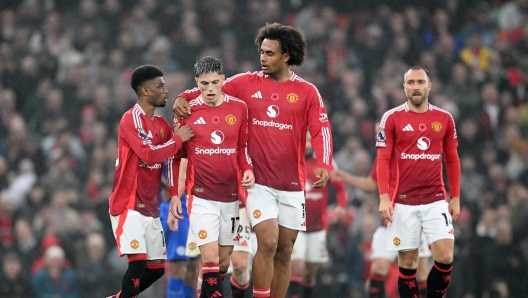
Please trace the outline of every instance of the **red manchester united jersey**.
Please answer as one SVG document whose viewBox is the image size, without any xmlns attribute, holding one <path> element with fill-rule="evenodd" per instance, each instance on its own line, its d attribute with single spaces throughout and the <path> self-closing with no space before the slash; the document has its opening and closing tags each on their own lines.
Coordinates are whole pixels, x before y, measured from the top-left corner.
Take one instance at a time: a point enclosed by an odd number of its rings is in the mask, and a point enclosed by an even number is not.
<svg viewBox="0 0 528 298">
<path fill-rule="evenodd" d="M 233 97 L 226 95 L 224 101 L 218 106 L 208 106 L 198 97 L 190 102 L 193 111 L 191 116 L 183 120 L 175 119 L 175 123 L 186 124 L 190 125 L 193 130 L 195 136 L 184 144 L 184 153 L 188 159 L 186 182 L 186 192 L 192 200 L 192 195 L 205 199 L 224 202 L 231 202 L 239 200 L 239 186 L 242 179 L 241 171 L 252 170 L 251 161 L 247 151 L 248 129 L 247 117 L 248 113 L 246 104 L 242 101 Z M 179 167 L 178 159 L 171 159 L 175 162 L 169 162 L 169 175 L 168 180 L 171 196 L 177 195 L 177 186 Z"/>
<path fill-rule="evenodd" d="M 328 190 L 326 186 L 323 188 L 312 188 L 313 183 L 319 180 L 316 176 L 317 163 L 315 158 L 311 158 L 306 160 L 306 186 L 305 190 L 306 204 L 306 232 L 313 232 L 324 229 L 326 230 L 328 225 L 327 220 L 327 213 L 326 213 L 328 201 Z M 333 186 L 336 193 L 338 205 L 346 209 L 347 194 L 345 185 L 343 181 L 336 182 L 330 181 L 330 184 Z M 334 162 L 333 170 L 337 170 L 337 167 Z"/>
<path fill-rule="evenodd" d="M 118 132 L 118 150 L 114 178 L 113 190 L 109 200 L 109 214 L 114 215 L 120 214 L 126 209 L 135 210 L 146 216 L 159 217 L 159 192 L 162 173 L 162 162 L 177 153 L 182 148 L 182 139 L 178 136 L 173 136 L 171 125 L 163 118 L 155 115 L 153 120 L 147 116 L 137 103 L 122 116 Z"/>
<path fill-rule="evenodd" d="M 245 101 L 249 111 L 249 135 L 248 148 L 253 164 L 256 183 L 272 187 L 279 190 L 290 191 L 299 191 L 304 189 L 306 181 L 304 156 L 305 150 L 306 128 L 309 127 L 312 138 L 312 144 L 316 153 L 318 166 L 330 172 L 332 156 L 332 144 L 330 128 L 325 107 L 316 87 L 293 73 L 290 79 L 281 83 L 275 82 L 262 72 L 250 72 L 236 75 L 228 79 L 222 87 L 222 91 Z M 196 98 L 201 92 L 196 88 L 178 95 L 188 100 Z"/>
<path fill-rule="evenodd" d="M 411 111 L 405 103 L 385 113 L 382 118 L 377 136 L 376 144 L 379 157 L 381 152 L 390 154 L 389 166 L 390 170 L 389 183 L 389 194 L 393 202 L 410 205 L 426 204 L 447 198 L 442 175 L 442 152 L 456 148 L 458 144 L 454 120 L 448 112 L 430 104 L 428 110 L 422 114 Z"/>
</svg>

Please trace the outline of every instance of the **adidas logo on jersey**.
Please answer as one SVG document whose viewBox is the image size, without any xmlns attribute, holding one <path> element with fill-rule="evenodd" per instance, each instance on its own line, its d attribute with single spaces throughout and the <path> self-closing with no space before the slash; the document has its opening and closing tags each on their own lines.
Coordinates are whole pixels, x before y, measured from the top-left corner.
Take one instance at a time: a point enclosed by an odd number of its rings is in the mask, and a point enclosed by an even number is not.
<svg viewBox="0 0 528 298">
<path fill-rule="evenodd" d="M 201 117 L 195 121 L 194 124 L 206 124 L 205 119 L 204 121 L 203 117 Z"/>
<path fill-rule="evenodd" d="M 260 91 L 258 91 L 251 96 L 253 98 L 262 98 L 262 95 Z"/>
<path fill-rule="evenodd" d="M 406 131 L 414 131 L 414 130 L 410 124 L 408 124 L 401 130 Z"/>
</svg>

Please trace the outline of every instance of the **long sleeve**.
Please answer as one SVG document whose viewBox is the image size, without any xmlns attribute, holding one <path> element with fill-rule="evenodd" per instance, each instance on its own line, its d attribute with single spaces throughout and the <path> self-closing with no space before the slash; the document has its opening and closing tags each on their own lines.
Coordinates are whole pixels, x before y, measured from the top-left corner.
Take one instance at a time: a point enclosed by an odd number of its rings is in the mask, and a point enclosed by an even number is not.
<svg viewBox="0 0 528 298">
<path fill-rule="evenodd" d="M 387 112 L 383 117 L 382 125 L 377 133 L 376 140 L 377 151 L 376 170 L 379 194 L 381 195 L 389 192 L 389 176 L 390 170 L 389 166 L 392 155 L 393 146 L 395 137 L 393 131 L 393 127 L 392 118 L 388 117 Z"/>
<path fill-rule="evenodd" d="M 332 136 L 326 110 L 322 99 L 315 86 L 314 89 L 309 96 L 308 115 L 308 125 L 312 139 L 311 142 L 316 155 L 317 167 L 325 169 L 329 173 L 332 167 Z"/>
<path fill-rule="evenodd" d="M 242 114 L 243 116 L 242 123 L 240 126 L 238 140 L 238 149 L 237 158 L 240 169 L 244 172 L 248 170 L 253 170 L 252 163 L 247 149 L 248 135 L 248 112 L 246 107 Z"/>
<path fill-rule="evenodd" d="M 126 141 L 134 152 L 145 164 L 150 165 L 161 163 L 178 152 L 182 147 L 183 142 L 180 136 L 174 135 L 165 143 L 158 145 L 152 145 L 148 138 L 147 134 L 143 128 L 142 121 L 138 113 L 128 113 L 123 116 L 119 129 L 120 137 Z M 167 122 L 167 126 L 170 130 L 170 126 Z"/>
</svg>

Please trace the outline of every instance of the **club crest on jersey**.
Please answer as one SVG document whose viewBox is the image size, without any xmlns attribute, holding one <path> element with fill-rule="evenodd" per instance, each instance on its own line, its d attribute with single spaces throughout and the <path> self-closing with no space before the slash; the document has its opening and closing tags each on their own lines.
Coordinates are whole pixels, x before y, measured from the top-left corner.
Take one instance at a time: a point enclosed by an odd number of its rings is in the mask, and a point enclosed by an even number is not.
<svg viewBox="0 0 528 298">
<path fill-rule="evenodd" d="M 189 250 L 193 250 L 196 249 L 196 243 L 194 242 L 190 242 L 188 245 Z"/>
<path fill-rule="evenodd" d="M 431 124 L 432 129 L 436 132 L 440 132 L 442 128 L 441 122 L 440 124 L 438 121 L 436 121 Z"/>
<path fill-rule="evenodd" d="M 377 134 L 377 138 L 379 142 L 380 141 L 382 142 L 386 140 L 386 136 L 384 130 L 382 129 L 380 129 Z"/>
<path fill-rule="evenodd" d="M 232 114 L 228 114 L 230 115 L 225 116 L 225 121 L 230 125 L 234 125 L 236 122 L 236 117 Z"/>
<path fill-rule="evenodd" d="M 138 134 L 141 139 L 146 140 L 148 137 L 147 133 L 141 128 L 138 128 Z"/>
<path fill-rule="evenodd" d="M 294 103 L 298 101 L 298 95 L 294 93 L 290 93 L 286 95 L 287 101 L 291 103 Z"/>
<path fill-rule="evenodd" d="M 213 116 L 212 120 L 213 124 L 217 124 L 220 123 L 220 118 L 217 116 Z"/>
<path fill-rule="evenodd" d="M 134 249 L 137 249 L 139 246 L 139 241 L 135 239 L 130 242 L 130 246 Z"/>
<path fill-rule="evenodd" d="M 253 212 L 253 217 L 256 219 L 260 218 L 261 214 L 261 211 L 257 209 Z"/>
</svg>

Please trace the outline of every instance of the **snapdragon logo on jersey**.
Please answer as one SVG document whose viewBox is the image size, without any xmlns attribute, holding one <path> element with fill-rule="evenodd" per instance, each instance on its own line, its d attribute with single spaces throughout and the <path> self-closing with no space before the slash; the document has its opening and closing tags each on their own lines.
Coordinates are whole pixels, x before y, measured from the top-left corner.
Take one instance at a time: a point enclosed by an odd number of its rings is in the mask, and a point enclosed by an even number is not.
<svg viewBox="0 0 528 298">
<path fill-rule="evenodd" d="M 213 155 L 217 155 L 221 154 L 228 155 L 234 154 L 237 150 L 234 148 L 222 148 L 218 147 L 214 148 L 209 148 L 203 149 L 205 148 L 196 147 L 195 149 L 195 153 L 199 155 L 203 154 L 212 156 Z M 210 138 L 211 142 L 216 145 L 218 145 L 222 144 L 225 138 L 225 136 L 223 132 L 219 130 L 216 130 L 211 133 Z"/>
<path fill-rule="evenodd" d="M 441 154 L 428 154 L 424 153 L 418 154 L 408 154 L 402 151 L 401 155 L 401 159 L 410 159 L 415 161 L 422 160 L 428 160 L 433 161 L 438 160 L 441 158 Z M 429 149 L 431 143 L 429 139 L 426 137 L 420 137 L 417 141 L 416 145 L 417 145 L 418 149 L 425 151 Z"/>
<path fill-rule="evenodd" d="M 253 117 L 252 121 L 253 125 L 257 125 L 265 127 L 274 127 L 279 129 L 280 130 L 288 129 L 289 130 L 293 130 L 293 126 L 289 124 L 279 123 L 272 120 L 268 121 L 263 120 L 259 120 Z M 280 111 L 278 106 L 274 105 L 270 105 L 267 109 L 267 115 L 271 118 L 275 118 L 279 115 Z"/>
</svg>

